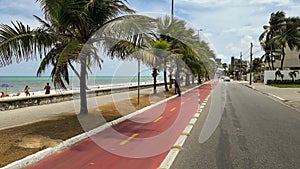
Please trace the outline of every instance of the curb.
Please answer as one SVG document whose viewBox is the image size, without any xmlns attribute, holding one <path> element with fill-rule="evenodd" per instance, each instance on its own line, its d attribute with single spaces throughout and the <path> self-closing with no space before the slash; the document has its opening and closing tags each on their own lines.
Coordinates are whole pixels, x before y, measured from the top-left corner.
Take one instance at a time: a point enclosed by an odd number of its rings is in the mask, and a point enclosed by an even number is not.
<svg viewBox="0 0 300 169">
<path fill-rule="evenodd" d="M 37 163 L 38 162 L 52 155 L 72 146 L 108 128 L 118 124 L 133 117 L 142 113 L 156 106 L 164 103 L 178 96 L 176 95 L 170 97 L 155 103 L 149 106 L 143 108 L 127 115 L 107 123 L 92 130 L 81 134 L 64 141 L 55 147 L 51 148 L 47 148 L 34 154 L 28 156 L 24 158 L 9 164 L 1 168 L 0 169 L 19 169 L 24 168 Z M 181 93 L 184 94 L 193 90 L 209 82 L 207 82 L 202 84 L 187 90 Z"/>
<path fill-rule="evenodd" d="M 297 107 L 287 104 L 288 101 L 289 103 L 289 100 L 284 99 L 280 97 L 270 93 L 264 92 L 260 90 L 255 89 L 253 86 L 250 86 L 245 84 L 244 86 L 245 86 L 254 90 L 260 93 L 270 97 L 272 99 L 279 102 L 280 103 L 286 106 L 287 106 L 292 109 L 296 111 L 300 112 L 300 109 Z"/>
<path fill-rule="evenodd" d="M 257 90 L 255 87 L 245 84 L 245 86 L 259 92 L 268 96 L 272 97 L 281 101 L 284 102 L 289 101 L 273 94 L 261 91 L 262 90 Z"/>
</svg>

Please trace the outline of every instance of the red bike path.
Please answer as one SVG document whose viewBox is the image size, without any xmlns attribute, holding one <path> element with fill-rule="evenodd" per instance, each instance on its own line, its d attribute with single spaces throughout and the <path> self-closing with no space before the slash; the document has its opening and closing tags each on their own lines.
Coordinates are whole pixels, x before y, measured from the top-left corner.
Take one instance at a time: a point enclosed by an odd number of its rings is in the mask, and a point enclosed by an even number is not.
<svg viewBox="0 0 300 169">
<path fill-rule="evenodd" d="M 75 145 L 45 159 L 33 165 L 28 167 L 28 169 L 154 169 L 158 168 L 170 150 L 197 110 L 198 106 L 198 93 L 200 93 L 201 98 L 201 102 L 209 95 L 211 87 L 207 84 L 184 94 L 180 97 L 176 97 L 164 103 L 154 107 L 138 115 L 101 132 Z"/>
</svg>

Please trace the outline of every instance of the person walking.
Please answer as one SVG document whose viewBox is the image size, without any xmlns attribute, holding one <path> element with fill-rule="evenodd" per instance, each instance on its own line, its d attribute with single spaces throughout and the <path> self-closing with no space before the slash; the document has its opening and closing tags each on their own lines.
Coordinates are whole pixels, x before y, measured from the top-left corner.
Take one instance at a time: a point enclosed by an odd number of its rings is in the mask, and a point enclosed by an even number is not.
<svg viewBox="0 0 300 169">
<path fill-rule="evenodd" d="M 180 83 L 179 84 L 178 80 L 174 79 L 175 87 L 175 94 L 179 93 L 178 94 L 178 96 L 181 96 Z"/>
<path fill-rule="evenodd" d="M 44 88 L 45 92 L 45 94 L 50 94 L 51 85 L 50 87 L 49 83 L 48 82 Z"/>
<path fill-rule="evenodd" d="M 26 85 L 24 91 L 26 95 L 26 96 L 30 96 L 30 92 L 29 91 L 30 87 Z"/>
</svg>

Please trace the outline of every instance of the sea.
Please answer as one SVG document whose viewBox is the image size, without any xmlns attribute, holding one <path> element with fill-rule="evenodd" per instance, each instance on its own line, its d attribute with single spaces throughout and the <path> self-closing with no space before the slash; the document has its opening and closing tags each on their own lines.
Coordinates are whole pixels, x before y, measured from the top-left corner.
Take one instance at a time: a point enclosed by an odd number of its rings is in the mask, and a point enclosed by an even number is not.
<svg viewBox="0 0 300 169">
<path fill-rule="evenodd" d="M 0 92 L 6 92 L 10 94 L 14 94 L 19 92 L 24 94 L 24 89 L 26 85 L 30 87 L 30 92 L 38 94 L 40 93 L 44 93 L 44 88 L 47 82 L 50 84 L 52 91 L 61 91 L 65 89 L 54 89 L 54 85 L 50 77 L 42 76 L 43 77 L 29 76 L 0 76 L 0 86 L 4 83 L 8 83 L 13 85 L 13 87 L 0 87 Z M 87 80 L 87 84 L 90 89 L 97 88 L 107 88 L 117 86 L 128 86 L 137 85 L 138 81 L 138 76 L 90 76 Z M 66 90 L 79 90 L 79 81 L 78 77 L 70 77 L 70 84 L 68 85 Z M 140 84 L 149 84 L 153 83 L 153 76 L 141 76 L 140 80 Z M 163 82 L 163 76 L 157 76 L 157 82 Z"/>
</svg>

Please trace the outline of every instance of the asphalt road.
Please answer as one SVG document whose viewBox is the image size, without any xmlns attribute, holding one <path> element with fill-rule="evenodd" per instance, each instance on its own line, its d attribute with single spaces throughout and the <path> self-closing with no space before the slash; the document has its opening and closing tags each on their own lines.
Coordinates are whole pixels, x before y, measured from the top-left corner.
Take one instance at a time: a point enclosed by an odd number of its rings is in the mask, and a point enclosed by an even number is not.
<svg viewBox="0 0 300 169">
<path fill-rule="evenodd" d="M 208 116 L 208 112 L 210 104 L 207 105 L 193 130 L 172 166 L 171 169 L 262 169 L 300 169 L 300 112 L 290 108 L 264 95 L 246 87 L 240 84 L 230 82 L 225 84 L 226 91 L 225 106 L 220 122 L 212 136 L 206 142 L 199 144 L 199 136 L 204 123 Z"/>
</svg>

